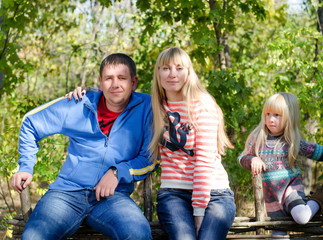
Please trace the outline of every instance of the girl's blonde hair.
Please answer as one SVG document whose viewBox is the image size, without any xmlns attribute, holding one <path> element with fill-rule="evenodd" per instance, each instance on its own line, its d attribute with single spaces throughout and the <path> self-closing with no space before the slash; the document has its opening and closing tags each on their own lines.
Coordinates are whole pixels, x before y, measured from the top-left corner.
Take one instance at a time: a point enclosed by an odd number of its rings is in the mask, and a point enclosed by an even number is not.
<svg viewBox="0 0 323 240">
<path fill-rule="evenodd" d="M 270 132 L 265 123 L 266 115 L 268 112 L 277 113 L 282 115 L 282 124 L 284 131 L 282 136 L 288 144 L 289 148 L 288 152 L 289 166 L 293 168 L 296 159 L 298 155 L 300 146 L 301 134 L 299 128 L 299 107 L 296 95 L 284 92 L 279 93 L 275 94 L 268 98 L 264 105 L 261 117 L 261 121 L 248 137 L 247 144 L 252 137 L 255 149 L 256 154 L 259 158 L 259 150 L 263 151 L 265 148 L 265 143 Z"/>
<path fill-rule="evenodd" d="M 190 58 L 186 52 L 179 48 L 175 47 L 173 48 L 169 48 L 161 52 L 157 59 L 154 70 L 152 96 L 153 124 L 154 134 L 149 146 L 150 153 L 153 157 L 157 156 L 159 148 L 159 143 L 163 130 L 164 125 L 168 123 L 166 112 L 163 106 L 163 101 L 167 101 L 167 97 L 165 91 L 162 86 L 159 74 L 159 68 L 164 65 L 168 64 L 172 62 L 176 65 L 180 65 L 188 69 L 188 73 L 187 80 L 181 90 L 183 96 L 183 100 L 187 102 L 188 115 L 190 124 L 196 129 L 198 129 L 194 115 L 191 111 L 191 107 L 194 101 L 200 101 L 205 106 L 211 106 L 210 102 L 214 103 L 213 108 L 209 107 L 208 111 L 215 114 L 219 120 L 217 147 L 220 154 L 225 154 L 225 147 L 233 148 L 233 147 L 225 132 L 223 114 L 221 109 L 213 98 L 201 84 L 196 73 L 195 72 Z"/>
</svg>

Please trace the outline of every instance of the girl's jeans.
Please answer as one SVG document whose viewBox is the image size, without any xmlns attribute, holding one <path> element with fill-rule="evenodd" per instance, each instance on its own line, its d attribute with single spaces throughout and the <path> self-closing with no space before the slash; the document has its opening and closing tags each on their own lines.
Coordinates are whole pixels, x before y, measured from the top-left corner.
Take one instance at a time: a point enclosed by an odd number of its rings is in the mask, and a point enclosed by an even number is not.
<svg viewBox="0 0 323 240">
<path fill-rule="evenodd" d="M 64 239 L 73 234 L 79 227 L 84 220 L 89 226 L 112 239 L 132 239 L 136 240 L 141 239 L 143 240 L 152 239 L 151 234 L 150 225 L 140 209 L 127 193 L 115 192 L 113 196 L 105 197 L 101 197 L 100 201 L 96 201 L 95 191 L 90 190 L 70 191 L 48 190 L 43 197 L 39 200 L 26 225 L 21 239 L 36 240 Z"/>
<path fill-rule="evenodd" d="M 157 211 L 159 220 L 163 228 L 167 233 L 170 240 L 197 240 L 193 216 L 193 211 L 191 199 L 192 195 L 192 191 L 177 189 L 166 188 L 159 191 L 157 197 Z M 222 240 L 226 239 L 227 234 L 235 218 L 235 205 L 233 193 L 230 189 L 211 190 L 211 199 L 206 209 L 204 219 L 200 230 L 198 239 L 201 240 Z"/>
</svg>

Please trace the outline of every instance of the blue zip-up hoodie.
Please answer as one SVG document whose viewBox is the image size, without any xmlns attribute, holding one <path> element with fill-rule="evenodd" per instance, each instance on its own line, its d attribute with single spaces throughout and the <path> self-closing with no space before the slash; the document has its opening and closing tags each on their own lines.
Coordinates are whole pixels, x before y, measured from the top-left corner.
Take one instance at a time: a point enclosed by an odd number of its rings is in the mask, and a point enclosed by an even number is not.
<svg viewBox="0 0 323 240">
<path fill-rule="evenodd" d="M 97 185 L 104 174 L 113 166 L 117 168 L 119 185 L 115 190 L 130 193 L 134 190 L 134 181 L 138 181 L 144 179 L 150 172 L 155 170 L 158 166 L 158 161 L 149 159 L 148 147 L 151 136 L 152 117 L 151 100 L 150 95 L 136 92 L 132 92 L 129 103 L 124 111 L 119 115 L 115 121 L 108 137 L 101 132 L 99 125 L 97 115 L 97 106 L 102 92 L 90 92 L 85 95 L 80 103 L 76 103 L 76 101 L 70 101 L 66 98 L 60 98 L 42 105 L 32 110 L 26 114 L 22 123 L 19 139 L 19 149 L 20 157 L 18 162 L 20 166 L 19 171 L 33 173 L 33 168 L 36 162 L 36 154 L 39 150 L 38 141 L 47 136 L 55 134 L 63 134 L 69 137 L 68 156 L 56 180 L 50 184 L 50 189 L 71 191 L 83 189 L 92 189 Z"/>
</svg>

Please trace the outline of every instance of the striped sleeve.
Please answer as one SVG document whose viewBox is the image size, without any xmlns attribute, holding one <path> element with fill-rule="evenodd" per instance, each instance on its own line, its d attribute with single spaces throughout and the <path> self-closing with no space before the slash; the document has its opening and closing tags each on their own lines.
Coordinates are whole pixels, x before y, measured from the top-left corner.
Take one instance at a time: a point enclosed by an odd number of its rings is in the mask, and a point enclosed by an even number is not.
<svg viewBox="0 0 323 240">
<path fill-rule="evenodd" d="M 217 168 L 217 163 L 220 163 L 221 158 L 217 150 L 217 136 L 218 128 L 219 124 L 218 119 L 215 115 L 205 110 L 200 106 L 198 110 L 197 122 L 198 128 L 196 134 L 196 159 L 194 171 L 193 185 L 192 204 L 194 211 L 194 216 L 203 216 L 206 208 L 210 199 L 210 194 L 212 183 L 211 181 L 214 180 L 214 175 L 212 179 L 212 175 L 213 169 Z"/>
</svg>

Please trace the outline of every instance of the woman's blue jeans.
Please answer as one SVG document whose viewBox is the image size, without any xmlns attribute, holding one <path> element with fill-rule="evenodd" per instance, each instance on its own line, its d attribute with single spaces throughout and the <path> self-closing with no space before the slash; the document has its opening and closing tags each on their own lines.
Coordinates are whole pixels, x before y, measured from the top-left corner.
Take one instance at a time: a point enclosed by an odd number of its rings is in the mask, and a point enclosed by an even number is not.
<svg viewBox="0 0 323 240">
<path fill-rule="evenodd" d="M 157 195 L 157 211 L 159 220 L 163 228 L 167 233 L 170 240 L 197 240 L 193 216 L 193 211 L 191 197 L 192 199 L 192 191 L 166 188 L 160 190 Z M 235 205 L 233 192 L 229 189 L 223 189 L 219 190 L 211 190 L 211 199 L 206 209 L 204 219 L 200 230 L 198 240 L 222 240 L 226 239 L 227 234 L 235 218 Z"/>
<path fill-rule="evenodd" d="M 111 238 L 123 240 L 128 239 L 138 240 L 139 239 L 145 240 L 152 239 L 150 227 L 149 223 L 136 203 L 132 200 L 128 194 L 119 192 L 115 192 L 113 196 L 102 198 L 97 202 L 94 191 L 88 190 L 72 191 L 70 192 L 66 191 L 48 190 L 43 197 L 39 200 L 26 225 L 21 239 L 36 240 L 64 239 L 72 235 L 79 227 L 84 220 L 88 225 L 102 234 Z"/>
</svg>

